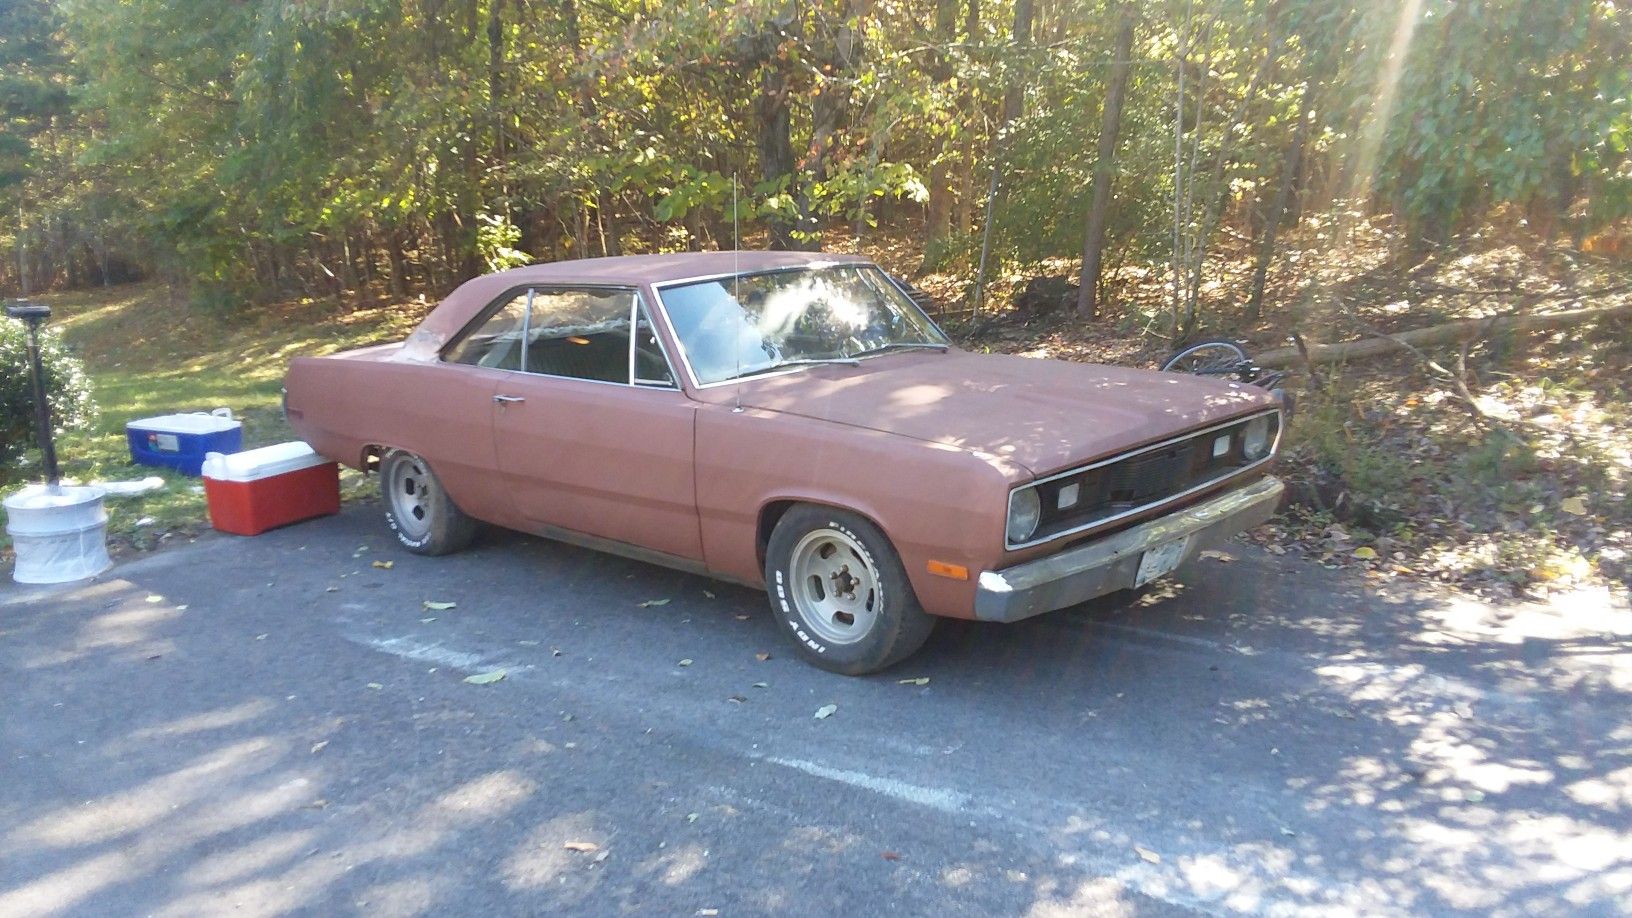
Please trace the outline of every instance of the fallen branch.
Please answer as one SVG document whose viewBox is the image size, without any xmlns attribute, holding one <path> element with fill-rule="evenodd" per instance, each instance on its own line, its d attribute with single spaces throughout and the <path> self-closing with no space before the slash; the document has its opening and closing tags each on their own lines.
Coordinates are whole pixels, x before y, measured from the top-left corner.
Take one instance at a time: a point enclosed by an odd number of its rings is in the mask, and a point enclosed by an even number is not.
<svg viewBox="0 0 1632 918">
<path fill-rule="evenodd" d="M 1439 376 L 1452 384 L 1476 426 L 1484 428 L 1489 426 L 1491 419 L 1480 407 L 1466 383 L 1466 358 L 1472 338 L 1462 338 L 1456 372 L 1447 369 L 1416 346 L 1404 340 L 1398 335 L 1391 335 L 1375 328 L 1366 323 L 1361 323 L 1371 338 L 1392 341 L 1415 356 L 1430 372 Z M 1307 361 L 1307 353 L 1303 352 L 1299 358 Z"/>
<path fill-rule="evenodd" d="M 1632 302 L 1613 306 L 1593 307 L 1559 312 L 1461 320 L 1441 325 L 1357 341 L 1333 344 L 1308 344 L 1304 354 L 1296 347 L 1279 348 L 1254 356 L 1258 365 L 1270 368 L 1284 368 L 1296 362 L 1306 361 L 1310 366 L 1367 358 L 1413 348 L 1481 339 L 1502 332 L 1543 330 L 1568 327 L 1612 316 L 1632 315 Z"/>
</svg>

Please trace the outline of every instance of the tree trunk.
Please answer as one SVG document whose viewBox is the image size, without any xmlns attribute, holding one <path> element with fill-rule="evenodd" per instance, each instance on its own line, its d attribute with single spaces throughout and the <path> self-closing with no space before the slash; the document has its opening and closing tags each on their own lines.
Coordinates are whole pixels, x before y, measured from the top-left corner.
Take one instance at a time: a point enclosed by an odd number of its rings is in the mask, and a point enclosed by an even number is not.
<svg viewBox="0 0 1632 918">
<path fill-rule="evenodd" d="M 767 182 L 786 180 L 788 193 L 799 201 L 798 179 L 791 139 L 788 80 L 779 63 L 773 60 L 762 65 L 760 93 L 757 103 L 759 125 L 758 140 L 762 179 Z M 804 215 L 803 204 L 796 204 L 799 213 L 791 220 L 781 215 L 774 215 L 769 219 L 770 247 L 774 250 L 794 250 L 800 248 L 796 233 Z"/>
<path fill-rule="evenodd" d="M 1247 311 L 1248 320 L 1255 322 L 1261 318 L 1263 297 L 1269 269 L 1274 256 L 1279 226 L 1284 215 L 1300 168 L 1301 160 L 1309 129 L 1315 92 L 1315 80 L 1311 77 L 1305 88 L 1299 111 L 1299 120 L 1284 164 L 1280 183 L 1265 219 L 1263 235 L 1255 265 Z"/>
<path fill-rule="evenodd" d="M 968 233 L 973 224 L 976 189 L 976 173 L 975 132 L 966 127 L 962 134 L 957 172 L 957 194 L 953 219 L 953 231 L 958 234 Z M 968 0 L 964 26 L 965 41 L 972 55 L 983 42 L 981 0 Z M 966 84 L 961 104 L 961 115 L 968 125 L 977 122 L 977 100 L 972 81 Z"/>
<path fill-rule="evenodd" d="M 926 253 L 950 234 L 952 227 L 953 195 L 951 161 L 953 147 L 947 138 L 941 137 L 930 169 L 925 231 Z M 944 86 L 954 78 L 952 60 L 945 47 L 952 44 L 956 37 L 958 0 L 936 0 L 933 40 L 936 47 L 930 53 L 928 70 L 930 78 L 938 85 Z"/>
<path fill-rule="evenodd" d="M 1499 333 L 1544 330 L 1571 327 L 1592 321 L 1632 315 L 1632 303 L 1546 313 L 1460 320 L 1440 325 L 1345 343 L 1331 344 L 1307 343 L 1310 364 L 1323 364 L 1367 358 L 1411 348 L 1480 340 Z M 1296 347 L 1288 347 L 1266 351 L 1254 357 L 1254 362 L 1263 367 L 1274 368 L 1297 365 L 1304 359 Z"/>
<path fill-rule="evenodd" d="M 1122 7 L 1107 95 L 1103 107 L 1101 126 L 1094 172 L 1092 199 L 1084 243 L 1077 309 L 1079 316 L 1088 320 L 1098 316 L 1097 294 L 1101 273 L 1105 227 L 1107 221 L 1124 97 L 1131 68 L 1131 53 L 1135 22 L 1132 9 Z"/>
<path fill-rule="evenodd" d="M 505 0 L 491 0 L 486 29 L 488 49 L 488 71 L 489 111 L 492 122 L 493 139 L 492 146 L 494 161 L 501 171 L 506 164 L 507 156 L 504 116 L 505 89 L 504 84 L 504 62 L 505 56 L 503 15 Z"/>
<path fill-rule="evenodd" d="M 1023 112 L 1024 94 L 1024 81 L 1011 77 L 1005 92 L 998 128 L 994 135 L 993 161 L 986 203 L 980 258 L 978 264 L 972 313 L 979 311 L 983 304 L 985 275 L 991 247 L 992 219 L 1001 178 L 1000 169 L 1006 132 L 1011 122 Z M 1017 52 L 1029 49 L 1031 42 L 1034 0 L 1015 0 L 1012 39 Z"/>
<path fill-rule="evenodd" d="M 401 229 L 393 227 L 386 230 L 386 240 L 390 271 L 390 290 L 393 296 L 399 300 L 407 296 L 407 283 L 405 259 L 402 244 Z"/>
<path fill-rule="evenodd" d="M 825 72 L 830 76 L 818 83 L 819 91 L 812 100 L 812 132 L 803 170 L 809 182 L 822 182 L 831 177 L 831 160 L 850 112 L 851 98 L 851 82 L 862 53 L 862 30 L 858 26 L 867 0 L 845 0 L 840 4 L 837 20 L 831 24 L 832 44 L 827 48 Z M 820 249 L 820 242 L 816 236 L 819 226 L 816 216 L 806 213 L 801 223 L 809 248 Z"/>
<path fill-rule="evenodd" d="M 1034 17 L 1034 0 L 1016 0 L 1014 10 L 1013 40 L 1018 56 L 1025 56 L 1029 64 L 1029 55 L 1025 54 L 1030 50 Z M 1005 127 L 1023 112 L 1024 94 L 1024 80 L 1011 78 L 1005 94 L 1001 121 Z"/>
</svg>

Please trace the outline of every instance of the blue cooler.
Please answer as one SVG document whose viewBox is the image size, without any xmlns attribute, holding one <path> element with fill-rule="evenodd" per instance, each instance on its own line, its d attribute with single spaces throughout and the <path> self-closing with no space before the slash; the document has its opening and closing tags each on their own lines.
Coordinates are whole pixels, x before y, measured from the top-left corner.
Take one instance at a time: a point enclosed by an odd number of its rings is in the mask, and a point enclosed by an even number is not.
<svg viewBox="0 0 1632 918">
<path fill-rule="evenodd" d="M 229 454 L 239 452 L 242 447 L 242 425 L 224 408 L 214 413 L 173 414 L 127 422 L 127 437 L 132 460 L 138 464 L 175 469 L 190 475 L 198 476 L 207 453 L 213 452 Z"/>
</svg>

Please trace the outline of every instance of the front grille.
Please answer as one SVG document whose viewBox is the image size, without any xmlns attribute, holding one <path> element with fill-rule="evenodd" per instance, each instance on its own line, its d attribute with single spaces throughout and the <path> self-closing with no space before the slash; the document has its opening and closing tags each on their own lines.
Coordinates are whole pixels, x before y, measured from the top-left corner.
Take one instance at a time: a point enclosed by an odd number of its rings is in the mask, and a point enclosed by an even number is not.
<svg viewBox="0 0 1632 918">
<path fill-rule="evenodd" d="M 1191 465 L 1195 444 L 1187 442 L 1158 452 L 1129 459 L 1109 466 L 1105 490 L 1106 499 L 1113 504 L 1135 503 L 1159 498 L 1182 487 Z"/>
<path fill-rule="evenodd" d="M 1265 460 L 1247 460 L 1243 450 L 1244 429 L 1256 416 L 1223 424 L 1046 479 L 1036 484 L 1042 512 L 1037 531 L 1025 544 L 1031 544 L 1112 521 L 1221 480 Z M 1279 435 L 1279 412 L 1270 412 L 1270 441 L 1275 442 Z"/>
</svg>

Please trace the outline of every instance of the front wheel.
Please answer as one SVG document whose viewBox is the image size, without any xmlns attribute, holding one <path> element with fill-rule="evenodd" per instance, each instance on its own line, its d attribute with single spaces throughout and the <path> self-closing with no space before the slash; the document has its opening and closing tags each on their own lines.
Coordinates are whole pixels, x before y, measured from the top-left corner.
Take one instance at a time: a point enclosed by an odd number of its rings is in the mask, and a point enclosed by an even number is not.
<svg viewBox="0 0 1632 918">
<path fill-rule="evenodd" d="M 774 615 L 807 660 L 826 670 L 848 675 L 861 675 L 885 669 L 920 649 L 937 621 L 921 608 L 896 552 L 881 531 L 866 519 L 847 511 L 802 504 L 789 510 L 776 525 L 767 548 L 765 575 Z"/>
<path fill-rule="evenodd" d="M 379 471 L 387 521 L 400 544 L 412 552 L 424 555 L 442 555 L 457 551 L 467 546 L 475 535 L 477 524 L 453 502 L 428 464 L 420 456 L 404 451 L 392 451 L 382 459 Z"/>
</svg>

